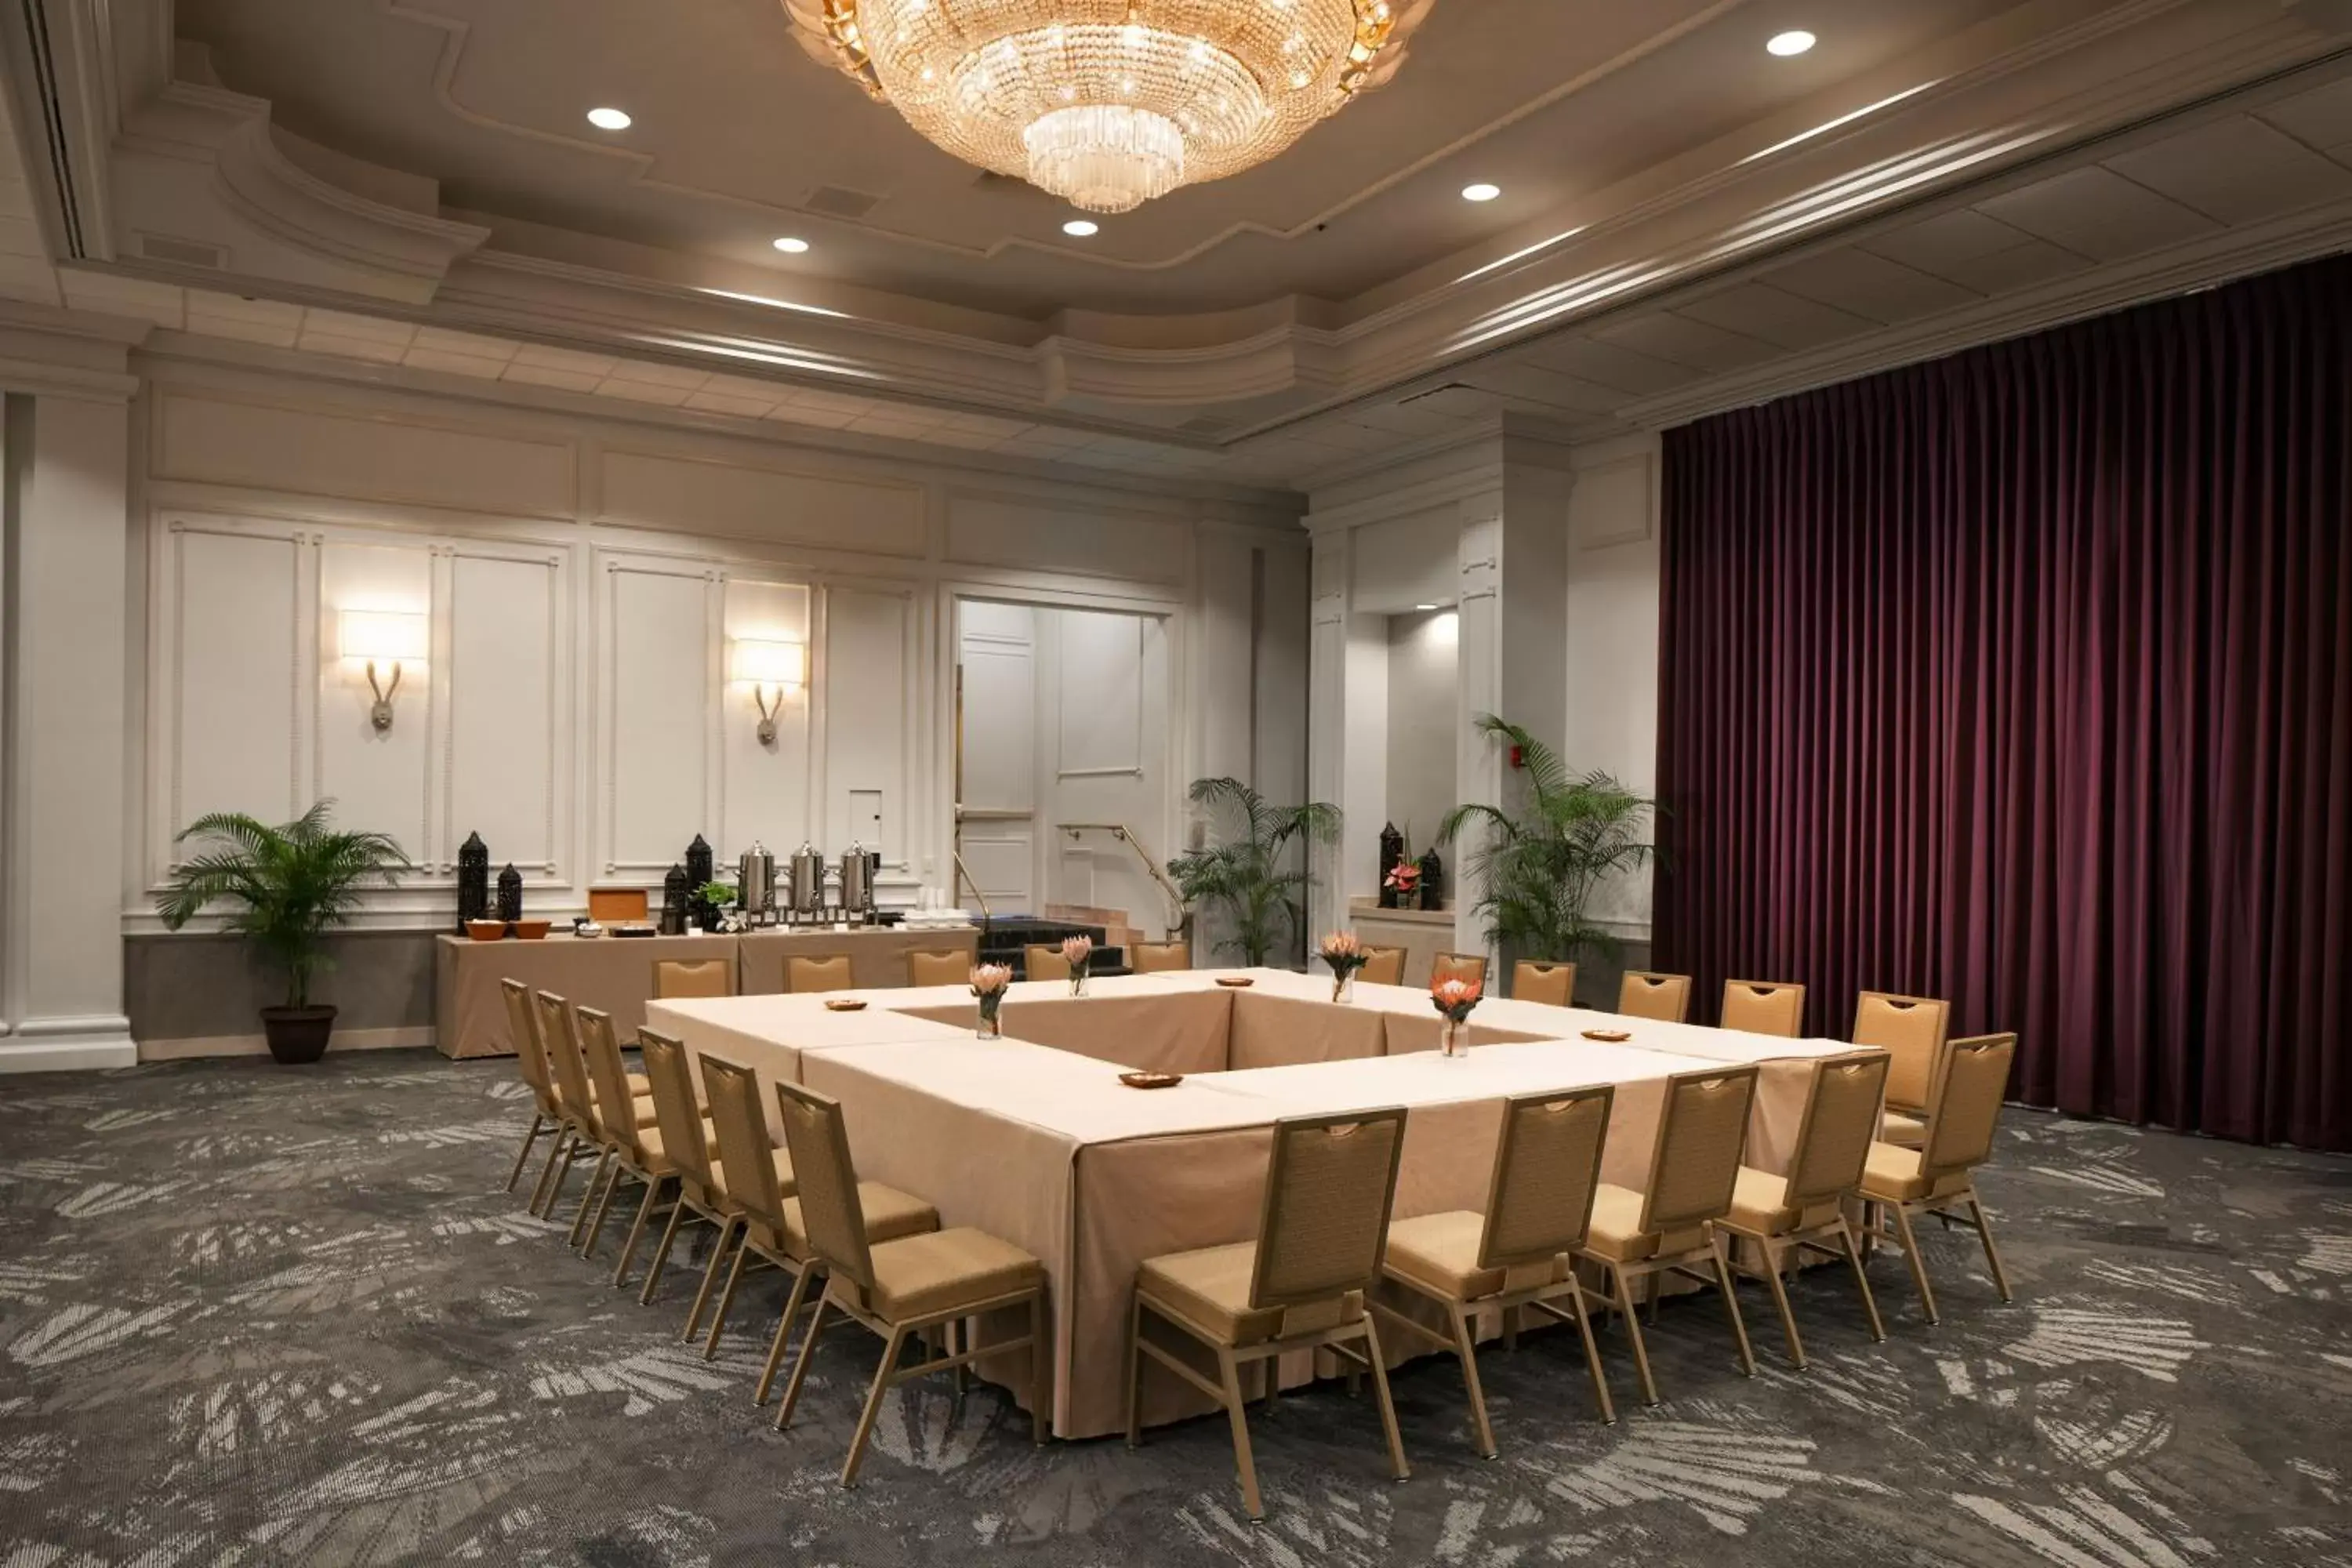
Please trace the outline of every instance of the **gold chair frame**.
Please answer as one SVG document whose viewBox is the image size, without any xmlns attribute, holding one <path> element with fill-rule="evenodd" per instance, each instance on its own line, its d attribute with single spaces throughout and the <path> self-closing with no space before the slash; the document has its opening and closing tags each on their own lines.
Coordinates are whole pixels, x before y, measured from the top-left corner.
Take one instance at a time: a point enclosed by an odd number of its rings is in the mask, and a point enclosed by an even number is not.
<svg viewBox="0 0 2352 1568">
<path fill-rule="evenodd" d="M 1220 1405 L 1227 1415 L 1245 1509 L 1253 1522 L 1265 1519 L 1241 1384 L 1241 1368 L 1297 1351 L 1328 1350 L 1349 1364 L 1351 1386 L 1359 1372 L 1370 1372 L 1390 1454 L 1392 1478 L 1402 1482 L 1410 1476 L 1391 1398 L 1374 1314 L 1368 1303 L 1353 1321 L 1321 1321 L 1356 1293 L 1369 1302 L 1380 1279 L 1402 1153 L 1406 1111 L 1398 1108 L 1280 1120 L 1275 1124 L 1273 1152 L 1265 1190 L 1247 1307 L 1252 1311 L 1280 1310 L 1284 1319 L 1269 1340 L 1244 1346 L 1228 1344 L 1218 1332 L 1181 1314 L 1165 1302 L 1149 1300 L 1139 1283 L 1132 1298 L 1126 1375 L 1128 1446 L 1141 1447 L 1140 1382 L 1142 1359 L 1148 1357 Z M 1336 1194 L 1328 1182 L 1318 1182 L 1309 1144 L 1381 1135 L 1388 1137 L 1385 1177 L 1364 1257 L 1328 1276 L 1295 1283 L 1292 1247 L 1305 1239 L 1290 1233 L 1295 1225 L 1309 1235 L 1316 1218 L 1329 1224 Z M 1220 1380 L 1213 1383 L 1181 1357 L 1144 1336 L 1147 1311 L 1215 1354 Z M 1307 1326 L 1291 1332 L 1287 1319 L 1297 1310 Z M 1273 1403 L 1278 1373 L 1267 1370 L 1268 1401 Z"/>
<path fill-rule="evenodd" d="M 707 1142 L 698 1137 L 702 1122 L 682 1041 L 644 1026 L 638 1034 L 665 1147 L 677 1169 L 670 1179 L 677 1183 L 667 1218 L 639 1297 L 640 1306 L 652 1303 L 680 1226 L 688 1215 L 719 1228 L 680 1341 L 693 1340 L 741 1215 L 710 1165 Z M 656 1207 L 666 1180 L 650 1184 L 631 1235 L 631 1250 Z"/>
<path fill-rule="evenodd" d="M 724 959 L 691 960 L 656 960 L 653 965 L 653 987 L 655 999 L 698 999 L 730 997 L 738 994 L 734 963 Z M 716 974 L 725 989 L 712 990 L 707 977 Z"/>
<path fill-rule="evenodd" d="M 1130 972 L 1137 973 L 1185 973 L 1192 968 L 1190 942 L 1139 942 L 1130 945 L 1128 952 Z"/>
<path fill-rule="evenodd" d="M 1068 981 L 1072 974 L 1072 965 L 1063 955 L 1058 943 L 1051 944 L 1027 944 L 1024 946 L 1023 979 L 1033 981 Z"/>
<path fill-rule="evenodd" d="M 1484 954 L 1445 952 L 1437 953 L 1433 960 L 1430 983 L 1433 986 L 1447 978 L 1457 978 L 1484 987 L 1488 969 L 1487 959 Z"/>
<path fill-rule="evenodd" d="M 1366 962 L 1358 972 L 1358 980 L 1368 984 L 1402 984 L 1405 949 L 1394 947 L 1368 947 L 1363 950 Z"/>
<path fill-rule="evenodd" d="M 538 1215 L 562 1146 L 568 1139 L 565 1110 L 550 1077 L 550 1066 L 526 984 L 506 977 L 499 982 L 520 1074 L 533 1093 L 533 1119 L 519 1151 L 505 1190 L 512 1193 L 536 1142 L 543 1135 L 553 1134 L 555 1138 L 530 1195 L 526 1212 Z"/>
<path fill-rule="evenodd" d="M 1511 990 L 1511 998 L 1543 1005 L 1567 1007 L 1574 1005 L 1574 990 L 1579 967 L 1572 962 L 1558 963 L 1521 958 L 1514 963 Z"/>
<path fill-rule="evenodd" d="M 1679 1024 L 1687 1020 L 1692 979 L 1689 975 L 1655 972 L 1625 971 L 1622 973 L 1617 1008 L 1619 1015 Z"/>
<path fill-rule="evenodd" d="M 970 972 L 976 963 L 975 958 L 960 951 L 914 951 L 908 953 L 908 979 L 910 986 L 917 988 L 941 985 L 961 985 L 968 984 Z M 928 976 L 925 973 L 927 966 L 937 972 Z"/>
<path fill-rule="evenodd" d="M 1983 1205 L 1974 1187 L 1973 1173 L 1990 1155 L 2017 1041 L 2014 1032 L 1949 1040 L 1939 1054 L 1924 1145 L 1916 1151 L 1881 1142 L 1871 1151 L 1875 1163 L 1880 1150 L 1917 1158 L 1916 1180 L 1928 1186 L 1926 1194 L 1908 1198 L 1884 1187 L 1874 1189 L 1874 1173 L 1866 1163 L 1860 1192 L 1871 1210 L 1864 1257 L 1872 1245 L 1888 1245 L 1904 1255 L 1929 1325 L 1941 1321 L 1911 1220 L 1917 1215 L 1932 1213 L 1948 1224 L 1963 1224 L 1977 1232 L 2001 1302 L 2015 1300 Z M 1892 1217 L 1895 1233 L 1886 1233 L 1883 1215 Z"/>
<path fill-rule="evenodd" d="M 846 952 L 817 956 L 795 955 L 787 958 L 785 967 L 785 985 L 788 994 L 814 994 L 856 988 L 851 957 Z"/>
<path fill-rule="evenodd" d="M 1906 1147 L 1917 1147 L 1924 1139 L 1927 1115 L 1938 1058 L 1948 1036 L 1948 1005 L 1941 999 L 1865 991 L 1859 993 L 1852 1040 L 1857 1047 L 1872 1047 L 1886 1050 L 1891 1057 L 1880 1139 Z"/>
</svg>

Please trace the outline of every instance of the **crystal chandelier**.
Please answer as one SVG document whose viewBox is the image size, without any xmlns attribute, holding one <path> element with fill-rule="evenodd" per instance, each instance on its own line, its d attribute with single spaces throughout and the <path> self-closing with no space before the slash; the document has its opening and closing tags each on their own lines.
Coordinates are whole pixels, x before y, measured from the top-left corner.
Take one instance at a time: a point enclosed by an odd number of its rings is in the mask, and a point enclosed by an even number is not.
<svg viewBox="0 0 2352 1568">
<path fill-rule="evenodd" d="M 1404 36 L 1433 0 L 784 0 L 812 51 L 856 78 L 874 98 L 893 105 L 919 133 L 969 163 L 1029 181 L 1089 212 L 1123 213 L 1181 185 L 1222 178 L 1271 159 L 1365 89 L 1385 80 L 1401 63 Z"/>
</svg>

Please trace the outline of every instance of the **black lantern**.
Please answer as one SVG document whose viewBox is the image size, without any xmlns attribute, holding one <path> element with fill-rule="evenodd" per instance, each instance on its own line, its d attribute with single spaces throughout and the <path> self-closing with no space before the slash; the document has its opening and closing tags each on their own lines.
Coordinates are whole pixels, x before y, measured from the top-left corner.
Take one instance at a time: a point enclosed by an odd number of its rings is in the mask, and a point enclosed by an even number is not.
<svg viewBox="0 0 2352 1568">
<path fill-rule="evenodd" d="M 684 866 L 675 865 L 665 877 L 663 901 L 658 931 L 664 935 L 683 935 L 687 931 L 688 873 Z"/>
<path fill-rule="evenodd" d="M 1403 836 L 1391 822 L 1384 825 L 1380 836 L 1380 849 L 1381 862 L 1377 885 L 1379 891 L 1379 906 L 1382 908 L 1395 908 L 1399 901 L 1397 892 L 1389 883 L 1389 873 L 1404 859 L 1405 851 Z"/>
<path fill-rule="evenodd" d="M 1445 867 L 1433 846 L 1423 854 L 1419 862 L 1420 878 L 1418 889 L 1421 908 L 1425 910 L 1440 910 L 1444 908 Z"/>
<path fill-rule="evenodd" d="M 692 889 L 697 892 L 714 879 L 714 853 L 703 837 L 698 834 L 688 847 L 685 861 L 685 872 Z"/>
<path fill-rule="evenodd" d="M 471 834 L 460 849 L 457 859 L 457 930 L 463 933 L 467 921 L 489 918 L 489 852 L 478 832 Z"/>
<path fill-rule="evenodd" d="M 523 900 L 523 885 L 521 874 L 510 862 L 500 872 L 498 880 L 497 919 L 509 922 L 520 921 L 522 917 Z"/>
</svg>

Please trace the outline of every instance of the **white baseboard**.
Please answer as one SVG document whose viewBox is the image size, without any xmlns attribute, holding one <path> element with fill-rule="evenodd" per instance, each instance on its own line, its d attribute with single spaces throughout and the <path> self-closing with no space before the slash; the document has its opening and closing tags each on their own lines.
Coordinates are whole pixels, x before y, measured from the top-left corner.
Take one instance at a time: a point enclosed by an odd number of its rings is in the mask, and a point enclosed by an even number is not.
<svg viewBox="0 0 2352 1568">
<path fill-rule="evenodd" d="M 144 1062 L 268 1055 L 267 1037 L 258 1034 L 142 1040 L 137 1043 L 136 1060 Z M 436 1030 L 429 1025 L 392 1028 L 335 1030 L 331 1038 L 330 1055 L 356 1050 L 430 1047 L 435 1043 Z"/>
<path fill-rule="evenodd" d="M 135 1066 L 140 1058 L 138 1047 L 127 1034 L 107 1037 L 43 1038 L 37 1036 L 16 1036 L 0 1038 L 0 1074 L 100 1070 Z"/>
</svg>

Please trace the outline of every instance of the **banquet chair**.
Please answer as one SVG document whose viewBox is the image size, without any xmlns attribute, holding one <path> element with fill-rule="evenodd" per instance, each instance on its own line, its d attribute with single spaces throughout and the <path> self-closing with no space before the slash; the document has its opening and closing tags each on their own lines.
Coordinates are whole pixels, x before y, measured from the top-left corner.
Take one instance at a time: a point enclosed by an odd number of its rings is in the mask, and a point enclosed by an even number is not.
<svg viewBox="0 0 2352 1568">
<path fill-rule="evenodd" d="M 914 988 L 968 984 L 975 961 L 972 956 L 958 951 L 940 952 L 910 952 L 908 955 L 909 983 Z"/>
<path fill-rule="evenodd" d="M 1030 1403 L 1034 1441 L 1042 1447 L 1048 1436 L 1051 1336 L 1045 1319 L 1045 1269 L 1031 1254 L 975 1227 L 934 1230 L 873 1243 L 839 1103 L 791 1083 L 775 1085 L 793 1166 L 799 1176 L 800 1219 L 812 1258 L 824 1265 L 824 1287 L 789 1377 L 774 1424 L 778 1431 L 787 1426 L 830 1313 L 854 1321 L 886 1341 L 839 1481 L 853 1488 L 886 1393 L 898 1383 L 1026 1349 L 1031 1354 Z M 1027 1333 L 984 1346 L 978 1344 L 979 1321 L 985 1314 L 1026 1308 Z M 901 1370 L 898 1362 L 907 1341 L 934 1328 L 948 1328 L 948 1353 Z"/>
<path fill-rule="evenodd" d="M 1522 959 L 1515 962 L 1510 996 L 1516 1000 L 1564 1007 L 1572 1005 L 1577 966 L 1574 963 L 1556 963 Z"/>
<path fill-rule="evenodd" d="M 1366 961 L 1358 973 L 1358 979 L 1364 984 L 1396 985 L 1402 984 L 1405 952 L 1402 948 L 1371 947 L 1363 950 Z"/>
<path fill-rule="evenodd" d="M 1138 1269 L 1125 1370 L 1129 1446 L 1140 1446 L 1140 1363 L 1147 1356 L 1220 1404 L 1228 1417 L 1245 1508 L 1253 1521 L 1265 1518 L 1247 1426 L 1241 1368 L 1296 1351 L 1326 1349 L 1371 1377 L 1395 1479 L 1410 1477 L 1386 1377 L 1378 1329 L 1364 1302 L 1379 1284 L 1407 1115 L 1402 1107 L 1277 1121 L 1257 1240 L 1148 1258 Z M 1215 1354 L 1220 1380 L 1213 1384 L 1181 1355 L 1145 1336 L 1146 1317 L 1157 1318 Z M 1268 1366 L 1269 1388 L 1279 1370 Z"/>
<path fill-rule="evenodd" d="M 1130 970 L 1137 973 L 1154 973 L 1189 971 L 1192 967 L 1191 945 L 1183 941 L 1156 943 L 1138 942 L 1128 948 Z"/>
<path fill-rule="evenodd" d="M 657 960 L 654 965 L 654 994 L 656 1000 L 728 997 L 735 994 L 735 974 L 732 961 L 713 959 L 698 961 L 676 960 Z"/>
<path fill-rule="evenodd" d="M 1889 1052 L 1891 1060 L 1885 1084 L 1885 1103 L 1878 1140 L 1906 1147 L 1918 1148 L 1925 1137 L 1928 1089 L 1934 1079 L 1937 1057 L 1947 1038 L 1948 1006 L 1943 1000 L 1865 991 L 1860 994 L 1852 1040 L 1856 1047 L 1875 1047 Z"/>
<path fill-rule="evenodd" d="M 1614 1411 L 1579 1282 L 1568 1256 L 1585 1241 L 1615 1088 L 1604 1084 L 1561 1092 L 1507 1099 L 1485 1212 L 1454 1211 L 1394 1221 L 1389 1226 L 1383 1275 L 1388 1283 L 1443 1311 L 1451 1332 L 1442 1335 L 1413 1317 L 1375 1301 L 1374 1310 L 1402 1331 L 1456 1356 L 1464 1372 L 1478 1452 L 1490 1459 L 1497 1452 L 1476 1365 L 1473 1318 L 1498 1310 L 1507 1329 L 1523 1307 L 1579 1328 L 1602 1421 L 1614 1423 Z"/>
<path fill-rule="evenodd" d="M 1024 947 L 1023 978 L 1026 980 L 1067 981 L 1072 976 L 1072 965 L 1063 954 L 1058 944 L 1029 944 Z"/>
<path fill-rule="evenodd" d="M 599 1156 L 569 1235 L 569 1246 L 579 1246 L 596 1194 L 617 1148 L 612 1126 L 625 1121 L 633 1128 L 653 1121 L 651 1101 L 632 1090 L 626 1102 L 600 1101 L 587 1072 L 572 1003 L 554 994 L 540 990 L 535 997 L 541 1038 L 547 1047 L 552 1082 L 558 1086 L 573 1135 L 544 1215 L 551 1219 L 572 1163 L 593 1149 Z"/>
<path fill-rule="evenodd" d="M 676 1187 L 667 1219 L 639 1297 L 641 1306 L 652 1302 L 682 1222 L 690 1216 L 719 1228 L 681 1341 L 694 1338 L 741 1213 L 729 1194 L 710 1157 L 709 1141 L 698 1133 L 705 1126 L 683 1043 L 649 1028 L 640 1028 L 640 1045 L 650 1080 L 665 1151 L 675 1166 Z"/>
<path fill-rule="evenodd" d="M 1896 1245 L 1906 1257 L 1928 1323 L 1939 1322 L 1938 1311 L 1912 1225 L 1913 1216 L 1929 1212 L 1969 1226 L 1978 1232 L 1998 1292 L 2003 1303 L 2014 1300 L 1983 1206 L 1973 1185 L 1972 1171 L 1989 1157 L 2016 1046 L 2016 1035 L 2008 1033 L 1951 1040 L 1940 1054 L 1922 1147 L 1911 1150 L 1881 1141 L 1871 1144 L 1859 1184 L 1862 1198 L 1891 1215 L 1895 1235 L 1885 1235 L 1882 1222 L 1874 1222 L 1869 1239 Z"/>
<path fill-rule="evenodd" d="M 1433 959 L 1430 982 L 1433 986 L 1451 978 L 1483 986 L 1487 970 L 1487 961 L 1484 955 L 1450 952 L 1441 952 Z"/>
<path fill-rule="evenodd" d="M 530 1006 L 528 987 L 522 983 L 507 977 L 499 982 L 508 1016 L 509 1032 L 522 1078 L 532 1093 L 533 1116 L 504 1190 L 512 1193 L 534 1145 L 542 1135 L 552 1133 L 558 1138 L 530 1196 L 530 1212 L 536 1214 L 558 1147 L 564 1138 L 564 1116 L 549 1077 L 548 1060 Z"/>
<path fill-rule="evenodd" d="M 715 1310 L 703 1352 L 705 1361 L 714 1359 L 744 1270 L 760 1259 L 784 1271 L 793 1281 L 755 1394 L 754 1405 L 764 1405 L 783 1357 L 791 1328 L 804 1303 L 812 1275 L 822 1279 L 823 1268 L 812 1259 L 803 1227 L 788 1151 L 776 1147 L 759 1103 L 757 1075 L 750 1068 L 704 1054 L 699 1064 L 715 1125 L 720 1169 L 729 1194 L 743 1214 L 743 1231 Z M 921 1200 L 879 1184 L 865 1183 L 858 1189 L 869 1244 L 939 1229 L 938 1211 Z"/>
<path fill-rule="evenodd" d="M 1719 1289 L 1731 1323 L 1741 1373 L 1752 1377 L 1755 1365 L 1729 1272 L 1713 1228 L 1731 1206 L 1759 1070 L 1751 1065 L 1701 1069 L 1669 1078 L 1644 1192 L 1601 1183 L 1587 1237 L 1576 1255 L 1601 1269 L 1609 1288 L 1603 1302 L 1623 1315 L 1645 1404 L 1659 1402 L 1632 1289 L 1635 1279 L 1647 1280 L 1654 1318 L 1660 1276 L 1675 1274 Z"/>
<path fill-rule="evenodd" d="M 788 993 L 798 994 L 842 991 L 853 988 L 851 960 L 845 953 L 823 957 L 794 956 L 788 959 L 786 968 L 786 986 Z"/>
<path fill-rule="evenodd" d="M 1620 1015 L 1679 1024 L 1687 1018 L 1691 978 L 1686 975 L 1658 973 L 1626 971 L 1622 977 L 1617 1010 Z"/>
<path fill-rule="evenodd" d="M 1801 1036 L 1805 988 L 1802 984 L 1765 983 L 1734 980 L 1726 982 L 1719 1020 L 1722 1028 L 1793 1038 Z"/>
<path fill-rule="evenodd" d="M 1869 1048 L 1819 1059 L 1814 1068 L 1786 1177 L 1742 1164 L 1738 1173 L 1729 1214 L 1717 1224 L 1727 1237 L 1733 1272 L 1761 1279 L 1769 1287 L 1787 1342 L 1790 1361 L 1801 1371 L 1808 1363 L 1782 1277 L 1784 1262 L 1801 1262 L 1807 1249 L 1846 1260 L 1854 1276 L 1874 1341 L 1885 1342 L 1885 1331 L 1864 1270 L 1859 1245 L 1843 1207 L 1861 1182 L 1864 1163 L 1873 1142 L 1889 1064 L 1886 1052 Z M 1744 1238 L 1762 1259 L 1760 1268 L 1745 1264 L 1738 1246 Z"/>
<path fill-rule="evenodd" d="M 609 1209 L 625 1174 L 642 1183 L 644 1194 L 611 1283 L 616 1288 L 624 1284 L 663 1183 L 678 1173 L 678 1165 L 667 1152 L 657 1122 L 641 1123 L 635 1117 L 602 1120 L 602 1131 L 613 1153 L 613 1163 L 583 1246 L 583 1258 L 591 1258 Z M 614 1103 L 628 1091 L 622 1055 L 609 1014 L 596 1009 L 576 1006 L 574 1015 L 591 1082 L 602 1104 Z M 716 1152 L 715 1134 L 707 1118 L 700 1126 L 706 1160 Z"/>
</svg>

